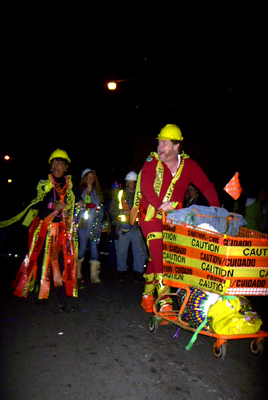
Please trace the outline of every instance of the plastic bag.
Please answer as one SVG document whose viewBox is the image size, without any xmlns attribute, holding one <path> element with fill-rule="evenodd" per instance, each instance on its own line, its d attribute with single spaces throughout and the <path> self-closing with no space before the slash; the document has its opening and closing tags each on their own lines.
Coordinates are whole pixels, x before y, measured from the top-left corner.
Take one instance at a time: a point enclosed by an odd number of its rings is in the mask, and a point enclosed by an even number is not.
<svg viewBox="0 0 268 400">
<path fill-rule="evenodd" d="M 195 226 L 199 226 L 205 223 L 210 225 L 210 228 L 205 228 L 211 230 L 211 226 L 212 227 L 214 231 L 231 235 L 238 235 L 239 227 L 246 225 L 246 222 L 242 215 L 238 214 L 231 213 L 224 208 L 216 207 L 210 207 L 195 205 L 190 206 L 190 207 L 179 210 L 175 210 L 167 214 L 172 221 L 184 222 L 190 225 Z M 235 216 L 235 219 L 231 218 Z"/>
<path fill-rule="evenodd" d="M 225 296 L 221 296 L 215 304 L 210 307 L 207 315 L 209 324 L 211 328 L 215 333 L 225 335 L 249 334 L 253 334 L 257 332 L 262 324 L 262 320 L 261 319 L 256 312 L 253 311 L 248 300 L 243 297 Z"/>
</svg>

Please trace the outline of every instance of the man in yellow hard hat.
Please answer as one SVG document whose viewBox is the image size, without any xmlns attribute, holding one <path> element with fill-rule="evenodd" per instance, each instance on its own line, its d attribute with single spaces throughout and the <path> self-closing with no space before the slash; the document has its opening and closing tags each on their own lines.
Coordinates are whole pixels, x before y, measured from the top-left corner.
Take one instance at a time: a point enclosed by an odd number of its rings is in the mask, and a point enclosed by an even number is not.
<svg viewBox="0 0 268 400">
<path fill-rule="evenodd" d="M 219 202 L 218 197 L 213 185 L 208 179 L 203 171 L 194 160 L 190 159 L 182 150 L 182 145 L 183 137 L 179 127 L 172 124 L 167 124 L 160 132 L 157 138 L 158 142 L 157 153 L 151 153 L 145 162 L 143 167 L 139 175 L 134 202 L 134 209 L 139 208 L 140 218 L 140 226 L 147 243 L 150 256 L 145 277 L 146 282 L 142 300 L 142 306 L 146 312 L 152 312 L 154 301 L 154 291 L 157 290 L 158 297 L 163 290 L 162 257 L 162 215 L 160 210 L 166 212 L 182 208 L 184 196 L 188 187 L 191 182 L 196 185 L 206 198 L 211 206 L 219 206 Z M 160 311 L 168 311 L 172 310 L 171 297 L 167 296 L 160 301 Z"/>
<path fill-rule="evenodd" d="M 73 223 L 74 219 L 79 213 L 79 207 L 75 210 L 75 203 L 80 199 L 75 197 L 71 176 L 66 175 L 71 160 L 65 150 L 57 149 L 50 156 L 49 161 L 51 172 L 46 180 L 42 180 L 38 183 L 37 190 L 37 196 L 24 211 L 9 220 L 0 223 L 0 227 L 5 227 L 19 220 L 28 212 L 24 220 L 23 225 L 30 226 L 29 233 L 29 250 L 20 268 L 13 285 L 15 289 L 14 294 L 20 297 L 27 297 L 29 291 L 35 290 L 40 301 L 46 300 L 49 296 L 51 276 L 52 272 L 55 287 L 58 287 L 58 304 L 61 311 L 69 312 L 66 295 L 74 297 L 78 296 L 77 283 L 77 230 Z"/>
</svg>

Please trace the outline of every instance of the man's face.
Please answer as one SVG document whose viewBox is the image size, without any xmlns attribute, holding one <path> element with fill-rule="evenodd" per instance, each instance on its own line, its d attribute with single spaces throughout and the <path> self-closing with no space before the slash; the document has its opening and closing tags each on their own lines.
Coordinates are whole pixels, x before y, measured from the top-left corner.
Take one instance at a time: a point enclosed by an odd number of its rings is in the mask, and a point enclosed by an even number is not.
<svg viewBox="0 0 268 400">
<path fill-rule="evenodd" d="M 135 191 L 136 185 L 136 181 L 126 181 L 126 188 L 129 192 L 134 193 Z"/>
<path fill-rule="evenodd" d="M 60 178 L 64 176 L 64 175 L 67 171 L 68 167 L 68 163 L 63 160 L 64 159 L 54 158 L 51 163 L 51 167 L 52 175 L 56 178 Z"/>
<path fill-rule="evenodd" d="M 166 163 L 166 162 L 170 161 L 178 155 L 179 144 L 173 144 L 172 141 L 168 140 L 159 140 L 157 149 L 158 153 L 159 161 Z"/>
</svg>

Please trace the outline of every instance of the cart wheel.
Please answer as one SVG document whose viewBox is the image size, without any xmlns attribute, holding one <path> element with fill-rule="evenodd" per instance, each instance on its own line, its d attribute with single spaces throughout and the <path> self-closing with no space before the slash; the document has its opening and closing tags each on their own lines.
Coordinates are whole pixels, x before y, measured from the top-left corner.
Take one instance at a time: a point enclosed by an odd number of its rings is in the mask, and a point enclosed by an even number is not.
<svg viewBox="0 0 268 400">
<path fill-rule="evenodd" d="M 221 346 L 217 347 L 217 342 L 214 342 L 213 345 L 213 353 L 216 358 L 221 359 L 219 358 L 223 359 L 226 355 L 226 345 L 224 342 Z"/>
<path fill-rule="evenodd" d="M 149 331 L 152 333 L 156 331 L 159 325 L 159 324 L 158 320 L 154 317 L 150 318 L 148 325 Z"/>
<path fill-rule="evenodd" d="M 257 342 L 253 339 L 250 343 L 250 349 L 252 354 L 255 355 L 260 355 L 262 354 L 264 349 L 264 345 L 263 341 L 259 341 Z"/>
</svg>

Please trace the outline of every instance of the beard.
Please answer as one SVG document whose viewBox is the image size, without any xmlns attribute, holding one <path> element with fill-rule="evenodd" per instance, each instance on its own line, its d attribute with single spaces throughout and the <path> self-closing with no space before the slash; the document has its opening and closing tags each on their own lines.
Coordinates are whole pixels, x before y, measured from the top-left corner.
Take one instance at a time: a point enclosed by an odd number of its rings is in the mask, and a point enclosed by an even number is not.
<svg viewBox="0 0 268 400">
<path fill-rule="evenodd" d="M 173 150 L 170 150 L 165 152 L 161 151 L 158 151 L 158 155 L 159 161 L 163 162 L 167 162 L 169 159 L 173 158 L 175 153 L 174 152 Z"/>
</svg>

